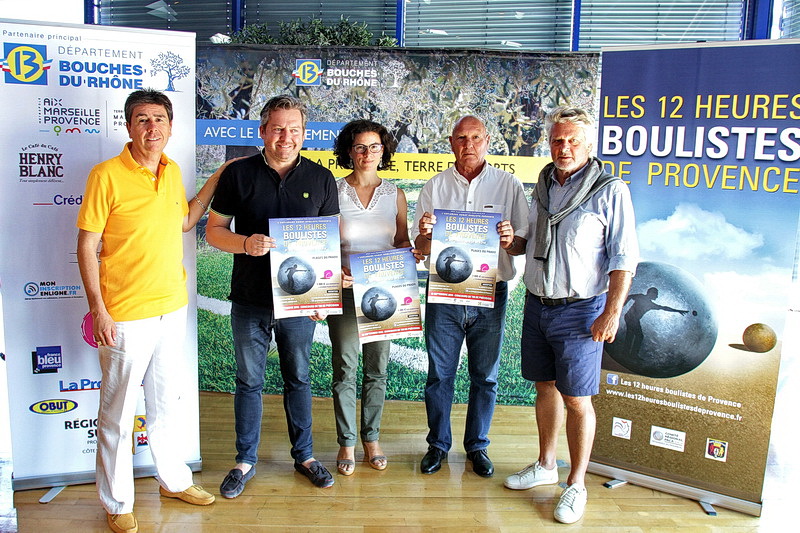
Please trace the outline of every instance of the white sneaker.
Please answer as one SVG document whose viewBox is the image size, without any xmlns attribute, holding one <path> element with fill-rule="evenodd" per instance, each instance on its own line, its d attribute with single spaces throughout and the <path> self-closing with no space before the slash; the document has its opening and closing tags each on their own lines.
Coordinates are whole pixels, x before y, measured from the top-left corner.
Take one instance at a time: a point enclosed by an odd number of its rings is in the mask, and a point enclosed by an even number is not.
<svg viewBox="0 0 800 533">
<path fill-rule="evenodd" d="M 558 483 L 558 471 L 557 467 L 550 470 L 543 468 L 538 461 L 529 465 L 520 471 L 507 477 L 504 482 L 504 486 L 510 489 L 519 490 L 529 489 L 539 485 L 554 484 Z"/>
<path fill-rule="evenodd" d="M 587 503 L 588 493 L 586 488 L 577 484 L 574 484 L 564 489 L 554 512 L 554 518 L 561 523 L 570 524 L 576 522 L 582 518 Z"/>
</svg>

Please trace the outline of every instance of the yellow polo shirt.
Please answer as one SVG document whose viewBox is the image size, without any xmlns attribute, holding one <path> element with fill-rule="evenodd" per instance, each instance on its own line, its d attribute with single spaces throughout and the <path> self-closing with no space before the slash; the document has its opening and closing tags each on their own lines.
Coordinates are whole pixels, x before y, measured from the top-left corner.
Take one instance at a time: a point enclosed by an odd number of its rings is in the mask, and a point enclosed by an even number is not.
<svg viewBox="0 0 800 533">
<path fill-rule="evenodd" d="M 90 172 L 77 221 L 77 228 L 90 232 L 103 234 L 100 256 L 100 284 L 104 302 L 112 318 L 118 322 L 150 318 L 174 311 L 187 304 L 186 275 L 183 265 L 182 222 L 189 209 L 179 167 L 176 163 L 162 154 L 160 178 L 155 176 L 150 170 L 139 165 L 132 157 L 129 142 L 120 155 L 96 165 Z"/>
</svg>

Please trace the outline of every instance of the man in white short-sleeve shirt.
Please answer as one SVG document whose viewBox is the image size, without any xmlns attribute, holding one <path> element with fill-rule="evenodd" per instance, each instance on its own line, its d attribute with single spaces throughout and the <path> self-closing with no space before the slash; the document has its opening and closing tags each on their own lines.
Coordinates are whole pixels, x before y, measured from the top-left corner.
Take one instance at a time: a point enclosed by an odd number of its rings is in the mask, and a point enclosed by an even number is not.
<svg viewBox="0 0 800 533">
<path fill-rule="evenodd" d="M 511 174 L 492 166 L 485 159 L 489 144 L 489 136 L 483 122 L 475 116 L 465 116 L 458 120 L 449 139 L 456 160 L 455 165 L 431 178 L 422 189 L 417 203 L 412 234 L 416 249 L 425 256 L 430 254 L 432 228 L 437 222 L 433 213 L 434 209 L 494 212 L 503 214 L 497 230 L 501 240 L 494 308 L 435 303 L 426 304 L 425 338 L 428 351 L 429 367 L 425 391 L 425 400 L 429 432 L 426 439 L 430 447 L 421 462 L 421 471 L 429 475 L 439 470 L 452 444 L 450 416 L 454 393 L 454 385 L 462 344 L 466 339 L 470 380 L 469 400 L 464 439 L 464 446 L 475 473 L 484 477 L 491 477 L 495 469 L 487 454 L 488 436 L 496 399 L 497 373 L 504 330 L 508 280 L 514 277 L 515 271 L 511 255 L 526 248 L 528 206 L 521 183 Z"/>
</svg>

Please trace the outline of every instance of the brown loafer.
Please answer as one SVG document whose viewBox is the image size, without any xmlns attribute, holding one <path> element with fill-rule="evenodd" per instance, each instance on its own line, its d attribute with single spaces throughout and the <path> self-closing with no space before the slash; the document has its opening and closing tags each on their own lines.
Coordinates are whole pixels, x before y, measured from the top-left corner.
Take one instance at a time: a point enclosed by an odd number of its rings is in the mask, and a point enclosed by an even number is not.
<svg viewBox="0 0 800 533">
<path fill-rule="evenodd" d="M 162 496 L 169 498 L 176 498 L 191 504 L 202 506 L 212 504 L 215 500 L 215 496 L 207 492 L 200 485 L 193 485 L 181 492 L 171 492 L 167 490 L 162 486 L 159 487 L 159 491 Z"/>
<path fill-rule="evenodd" d="M 125 514 L 107 514 L 107 521 L 110 528 L 116 533 L 138 533 L 138 523 L 133 513 L 127 513 Z"/>
</svg>

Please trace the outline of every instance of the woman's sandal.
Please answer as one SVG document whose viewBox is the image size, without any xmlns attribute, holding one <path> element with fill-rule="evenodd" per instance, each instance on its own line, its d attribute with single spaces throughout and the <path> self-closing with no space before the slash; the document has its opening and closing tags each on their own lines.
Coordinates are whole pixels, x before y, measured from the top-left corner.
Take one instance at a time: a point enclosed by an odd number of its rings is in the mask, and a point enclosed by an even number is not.
<svg viewBox="0 0 800 533">
<path fill-rule="evenodd" d="M 337 459 L 336 462 L 337 469 L 340 474 L 345 476 L 349 476 L 353 474 L 355 469 L 355 461 L 348 459 Z"/>
<path fill-rule="evenodd" d="M 355 463 L 354 459 L 342 458 L 339 456 L 344 455 L 350 455 L 353 451 L 353 447 L 346 447 L 342 446 L 339 450 L 339 453 L 337 457 L 336 462 L 337 469 L 340 474 L 345 476 L 349 476 L 353 474 L 355 470 Z M 350 454 L 345 452 L 349 451 Z"/>
<path fill-rule="evenodd" d="M 366 444 L 364 444 L 364 461 L 369 463 L 372 468 L 380 471 L 385 469 L 388 465 L 387 457 L 384 455 L 376 455 L 370 456 L 369 452 L 367 448 Z"/>
</svg>

